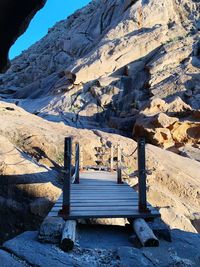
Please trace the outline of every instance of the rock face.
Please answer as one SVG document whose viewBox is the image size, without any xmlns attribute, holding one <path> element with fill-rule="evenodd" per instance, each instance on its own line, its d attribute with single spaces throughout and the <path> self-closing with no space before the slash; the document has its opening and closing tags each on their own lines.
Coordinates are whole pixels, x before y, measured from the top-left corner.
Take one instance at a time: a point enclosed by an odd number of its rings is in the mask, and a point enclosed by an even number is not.
<svg viewBox="0 0 200 267">
<path fill-rule="evenodd" d="M 0 180 L 0 211 L 2 215 L 0 225 L 1 229 L 5 229 L 0 232 L 0 241 L 4 240 L 17 234 L 27 229 L 32 229 L 41 223 L 42 219 L 48 212 L 61 193 L 61 191 L 58 187 L 58 183 L 57 179 L 58 173 L 49 168 L 37 163 L 33 158 L 11 143 L 7 138 L 2 135 L 0 135 Z M 15 216 L 12 216 L 14 212 Z"/>
<path fill-rule="evenodd" d="M 37 241 L 37 232 L 27 232 L 15 238 L 4 243 L 2 247 L 10 252 L 8 253 L 0 250 L 0 256 L 4 263 L 6 258 L 7 262 L 4 266 L 14 266 L 19 267 L 24 266 L 23 264 L 27 264 L 26 266 L 53 266 L 55 265 L 59 267 L 70 266 L 83 266 L 85 267 L 90 266 L 115 267 L 119 266 L 126 267 L 132 266 L 143 267 L 159 266 L 168 267 L 174 266 L 197 267 L 200 265 L 200 251 L 199 247 L 200 237 L 198 234 L 190 233 L 178 230 L 172 230 L 172 243 L 168 242 L 162 241 L 160 247 L 154 248 L 142 248 L 140 249 L 129 246 L 120 246 L 116 243 L 114 248 L 105 250 L 100 247 L 96 247 L 93 249 L 87 248 L 87 244 L 85 244 L 85 248 L 82 248 L 77 245 L 71 253 L 63 253 L 56 245 L 42 244 Z M 15 259 L 12 258 L 11 253 L 15 255 Z"/>
<path fill-rule="evenodd" d="M 146 136 L 147 140 L 152 143 L 160 146 L 165 148 L 174 147 L 180 148 L 187 144 L 193 145 L 197 145 L 200 140 L 200 136 L 199 132 L 200 128 L 199 111 L 194 110 L 188 105 L 182 101 L 180 97 L 177 97 L 171 102 L 169 104 L 163 100 L 158 98 L 151 101 L 147 106 L 142 109 L 137 117 L 134 127 L 133 135 L 138 136 L 142 135 Z"/>
<path fill-rule="evenodd" d="M 48 202 L 53 203 L 60 191 L 58 188 L 63 180 L 58 171 L 63 162 L 63 145 L 64 137 L 71 136 L 82 145 L 85 165 L 97 164 L 101 152 L 113 145 L 120 144 L 129 158 L 123 156 L 122 163 L 129 170 L 136 174 L 137 168 L 137 156 L 132 153 L 137 145 L 129 136 L 145 135 L 150 143 L 172 151 L 176 154 L 152 145 L 147 145 L 148 193 L 148 201 L 159 208 L 163 219 L 172 228 L 178 228 L 188 232 L 199 232 L 199 197 L 200 179 L 199 174 L 200 164 L 197 160 L 199 153 L 200 102 L 199 83 L 200 52 L 199 31 L 199 1 L 180 0 L 144 1 L 97 0 L 91 2 L 88 6 L 55 25 L 44 38 L 12 61 L 11 67 L 4 75 L 0 75 L 0 142 L 3 151 L 0 168 L 2 181 L 12 183 L 18 180 L 32 181 L 29 185 L 19 184 L 16 188 L 34 195 L 29 201 L 27 207 L 30 213 L 42 218 L 47 211 Z M 122 266 L 133 266 L 135 255 L 141 255 L 141 261 L 139 266 L 155 266 L 161 262 L 155 262 L 153 251 L 142 255 L 140 251 L 128 251 L 132 264 L 128 260 L 123 249 L 116 254 L 109 254 L 116 259 L 116 266 L 119 266 L 119 257 L 124 260 Z M 21 245 L 27 238 L 32 241 L 22 250 L 12 240 L 4 245 L 13 251 L 22 259 L 27 251 L 38 245 L 34 233 L 28 233 L 17 239 Z M 177 256 L 176 252 L 168 253 L 166 266 L 198 266 L 198 258 L 192 261 L 190 257 Z M 32 265 L 39 265 L 46 259 L 42 251 L 39 259 L 35 259 L 29 252 L 27 261 Z M 13 194 L 11 200 L 7 202 L 9 207 L 23 209 Z M 28 165 L 24 167 L 17 163 L 12 168 L 10 164 L 22 161 Z M 137 179 L 131 179 L 128 181 L 137 188 Z M 61 255 L 62 263 L 73 260 Z M 54 258 L 56 248 L 49 247 Z M 1 195 L 5 204 L 6 194 L 2 191 Z M 164 255 L 166 248 L 161 248 L 160 255 Z M 44 192 L 39 191 L 41 182 L 44 187 Z M 59 260 L 55 256 L 53 266 Z M 111 160 L 108 155 L 105 161 Z"/>
<path fill-rule="evenodd" d="M 62 121 L 68 125 L 80 128 L 102 128 L 113 127 L 131 134 L 136 115 L 144 103 L 148 102 L 150 98 L 160 97 L 170 102 L 172 96 L 179 96 L 194 109 L 199 109 L 199 48 L 200 44 L 198 40 L 199 20 L 199 2 L 186 0 L 148 1 L 125 1 L 113 0 L 105 1 L 99 0 L 92 2 L 84 8 L 76 12 L 67 19 L 56 24 L 43 39 L 12 61 L 12 65 L 5 75 L 0 75 L 0 92 L 2 97 L 13 102 L 31 112 L 52 121 Z M 75 82 L 70 83 L 68 73 L 72 73 L 77 76 Z"/>
<path fill-rule="evenodd" d="M 125 154 L 131 155 L 136 147 L 136 142 L 128 138 L 118 135 L 95 130 L 76 129 L 60 123 L 49 122 L 37 116 L 31 114 L 12 104 L 1 102 L 0 104 L 1 144 L 3 155 L 1 155 L 2 160 L 1 173 L 3 174 L 1 180 L 10 183 L 10 187 L 13 187 L 13 183 L 21 183 L 14 186 L 16 193 L 20 191 L 37 198 L 32 198 L 29 202 L 28 208 L 31 213 L 42 218 L 48 213 L 48 206 L 53 204 L 61 191 L 56 186 L 60 186 L 59 181 L 61 181 L 59 173 L 47 167 L 41 166 L 41 164 L 45 164 L 54 168 L 63 162 L 63 149 L 64 137 L 71 136 L 83 146 L 84 161 L 84 165 L 95 165 L 98 160 L 98 151 L 103 152 L 104 147 L 109 147 L 110 142 L 115 146 L 119 143 L 123 149 Z M 159 207 L 163 216 L 163 220 L 173 227 L 195 232 L 197 231 L 193 224 L 193 220 L 199 220 L 199 183 L 200 179 L 199 174 L 200 163 L 196 161 L 175 154 L 149 145 L 147 148 L 147 168 L 151 173 L 148 180 L 149 186 L 149 201 L 155 206 Z M 137 170 L 137 157 L 134 153 L 130 158 L 123 157 L 123 166 L 125 166 L 133 172 Z M 27 165 L 15 164 L 12 169 L 10 163 L 20 162 L 27 163 Z M 19 205 L 19 201 L 14 193 L 10 195 Z M 137 184 L 137 180 L 131 178 L 131 183 Z M 109 157 L 102 160 L 103 162 L 111 160 Z M 4 192 L 3 197 L 9 196 Z M 24 196 L 21 193 L 19 197 Z M 25 182 L 29 184 L 21 184 Z M 10 151 L 10 153 L 4 153 Z"/>
<path fill-rule="evenodd" d="M 8 68 L 9 64 L 8 55 L 9 50 L 11 46 L 20 35 L 25 31 L 28 26 L 30 21 L 37 11 L 44 6 L 46 0 L 33 0 L 29 1 L 23 0 L 17 2 L 14 0 L 2 0 L 0 3 L 0 15 L 1 19 L 0 32 L 1 40 L 3 40 L 0 45 L 0 59 L 1 57 L 0 66 L 0 73 Z"/>
</svg>

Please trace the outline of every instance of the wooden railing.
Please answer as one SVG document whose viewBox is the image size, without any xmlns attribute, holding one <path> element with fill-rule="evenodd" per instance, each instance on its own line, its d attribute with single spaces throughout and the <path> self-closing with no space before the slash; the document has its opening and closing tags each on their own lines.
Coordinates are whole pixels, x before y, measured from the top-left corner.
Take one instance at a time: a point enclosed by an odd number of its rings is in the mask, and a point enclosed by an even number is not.
<svg viewBox="0 0 200 267">
<path fill-rule="evenodd" d="M 59 213 L 60 216 L 64 217 L 70 214 L 70 191 L 71 183 L 80 184 L 80 169 L 84 169 L 83 158 L 83 153 L 80 153 L 80 147 L 79 143 L 76 143 L 75 148 L 75 168 L 73 176 L 71 169 L 72 163 L 72 138 L 66 136 L 64 146 L 64 170 L 63 193 L 63 202 L 62 209 Z M 146 179 L 145 156 L 145 138 L 139 138 L 137 147 L 131 155 L 133 155 L 137 149 L 138 153 L 138 184 L 139 198 L 138 207 L 139 211 L 144 212 L 148 212 L 147 204 L 146 189 Z M 123 184 L 122 177 L 122 151 L 119 144 L 117 147 L 117 184 Z M 110 171 L 114 171 L 114 165 L 113 158 L 114 152 L 114 148 L 111 144 L 110 151 Z M 127 156 L 124 153 L 123 156 Z"/>
</svg>

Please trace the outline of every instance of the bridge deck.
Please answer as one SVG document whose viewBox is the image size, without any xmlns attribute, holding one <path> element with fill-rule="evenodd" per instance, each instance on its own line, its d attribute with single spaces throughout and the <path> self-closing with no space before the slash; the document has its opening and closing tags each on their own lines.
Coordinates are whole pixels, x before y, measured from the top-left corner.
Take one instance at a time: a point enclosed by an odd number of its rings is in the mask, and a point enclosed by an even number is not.
<svg viewBox="0 0 200 267">
<path fill-rule="evenodd" d="M 70 212 L 69 219 L 94 218 L 150 218 L 159 217 L 160 213 L 154 208 L 149 204 L 148 205 L 149 210 L 150 208 L 151 213 L 142 213 L 138 211 L 138 193 L 126 183 L 122 184 L 117 184 L 116 179 L 116 174 L 100 171 L 81 172 L 80 180 L 80 184 L 71 184 L 70 205 Z M 48 215 L 51 216 L 57 216 L 59 211 L 62 207 L 62 194 Z"/>
</svg>

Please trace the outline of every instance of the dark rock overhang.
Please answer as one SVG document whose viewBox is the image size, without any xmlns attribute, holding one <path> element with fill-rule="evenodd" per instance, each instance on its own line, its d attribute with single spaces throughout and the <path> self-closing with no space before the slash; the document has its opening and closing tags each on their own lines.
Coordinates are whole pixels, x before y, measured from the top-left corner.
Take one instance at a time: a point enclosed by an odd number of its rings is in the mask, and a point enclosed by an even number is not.
<svg viewBox="0 0 200 267">
<path fill-rule="evenodd" d="M 0 0 L 0 73 L 6 71 L 9 66 L 8 52 L 10 48 L 19 36 L 23 34 L 27 28 L 31 20 L 37 11 L 43 7 L 47 0 Z"/>
</svg>

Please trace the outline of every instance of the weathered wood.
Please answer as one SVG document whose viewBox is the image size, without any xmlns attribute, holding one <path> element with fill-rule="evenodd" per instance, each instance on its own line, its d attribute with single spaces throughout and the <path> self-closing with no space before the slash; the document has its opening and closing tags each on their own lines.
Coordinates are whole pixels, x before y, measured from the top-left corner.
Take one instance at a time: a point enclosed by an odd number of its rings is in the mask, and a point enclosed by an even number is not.
<svg viewBox="0 0 200 267">
<path fill-rule="evenodd" d="M 75 241 L 76 235 L 76 221 L 74 220 L 67 220 L 63 229 L 61 242 L 60 244 L 60 248 L 64 251 L 66 252 L 73 249 Z"/>
<path fill-rule="evenodd" d="M 87 219 L 92 218 L 153 218 L 161 216 L 158 211 L 152 208 L 150 204 L 146 204 L 150 212 L 151 213 L 140 212 L 138 209 L 138 193 L 126 183 L 120 184 L 116 184 L 116 176 L 109 172 L 90 172 L 81 172 L 81 184 L 71 184 L 70 189 L 70 212 L 65 219 L 70 220 L 80 219 L 83 218 Z M 62 194 L 48 216 L 57 216 L 57 212 L 62 204 Z"/>
<path fill-rule="evenodd" d="M 121 149 L 118 143 L 117 150 L 117 183 L 119 184 L 123 183 L 122 181 L 122 177 L 121 162 Z"/>
<path fill-rule="evenodd" d="M 80 166 L 79 166 L 80 164 L 80 154 L 79 143 L 76 143 L 75 156 L 75 179 L 74 183 L 77 184 L 79 184 L 80 180 L 79 182 L 80 178 L 80 174 L 79 172 Z"/>
<path fill-rule="evenodd" d="M 113 145 L 111 143 L 110 154 L 110 171 L 113 172 L 113 166 L 114 168 L 113 159 L 113 151 L 114 153 L 113 149 Z"/>
<path fill-rule="evenodd" d="M 142 137 L 138 139 L 138 169 L 139 179 L 138 183 L 139 199 L 138 206 L 139 204 L 139 211 L 144 212 L 148 212 L 147 206 L 146 187 L 146 178 L 145 155 L 145 138 L 142 138 Z"/>
<path fill-rule="evenodd" d="M 63 217 L 63 218 L 68 215 L 69 215 L 70 211 L 70 193 L 71 175 L 71 161 L 72 143 L 72 139 L 71 137 L 67 137 L 66 139 L 65 137 L 64 152 L 64 173 L 65 173 L 63 185 L 63 202 L 62 209 L 60 210 L 58 215 Z"/>
<path fill-rule="evenodd" d="M 79 212 L 81 211 L 75 212 L 71 212 L 69 216 L 68 215 L 68 219 L 74 220 L 84 218 L 82 219 L 99 218 L 142 218 L 156 218 L 160 216 L 159 212 L 158 212 L 154 210 L 149 214 L 147 213 L 142 213 L 138 212 L 138 209 L 135 209 L 133 212 L 127 211 L 128 212 L 124 211 L 118 212 L 120 211 L 113 211 L 112 213 L 109 211 L 105 211 L 107 212 L 102 211 L 98 212 L 99 211 L 91 212 Z M 57 211 L 53 211 L 53 210 L 47 215 L 50 216 L 57 216 Z"/>
<path fill-rule="evenodd" d="M 127 201 L 122 200 L 118 205 L 117 200 L 113 200 L 109 201 L 109 200 L 103 203 L 102 201 L 98 202 L 94 201 L 95 202 L 85 203 L 84 201 L 80 203 L 81 202 L 75 202 L 71 203 L 72 210 L 75 207 L 97 207 L 95 208 L 102 207 L 116 207 L 114 208 L 123 207 L 133 207 L 133 206 L 137 207 L 137 199 L 136 197 L 133 203 L 129 203 L 131 202 L 126 200 Z M 56 204 L 55 207 L 59 207 L 60 205 L 61 204 Z M 149 204 L 148 207 L 151 207 Z"/>
<path fill-rule="evenodd" d="M 84 196 L 76 196 L 77 201 L 78 200 L 79 200 L 83 199 L 81 200 L 94 199 L 92 200 L 101 199 L 104 203 L 105 199 L 105 196 L 97 196 L 99 195 L 95 196 L 86 196 L 82 195 Z M 126 200 L 130 200 L 130 201 L 134 200 L 134 197 L 132 196 L 126 196 L 128 197 L 123 196 L 119 196 L 115 195 L 117 196 L 106 196 L 107 199 L 111 199 Z"/>
<path fill-rule="evenodd" d="M 141 243 L 144 247 L 155 247 L 159 246 L 159 241 L 156 237 L 151 229 L 148 225 L 144 220 L 145 219 L 138 218 L 140 219 L 135 219 L 133 222 L 133 227 L 135 232 L 139 239 Z"/>
<path fill-rule="evenodd" d="M 112 191 L 104 192 L 100 191 L 99 193 L 98 191 L 98 197 L 101 196 L 110 197 L 114 196 L 115 197 L 127 197 L 129 196 L 131 197 L 135 194 L 131 194 L 131 192 L 125 192 L 124 194 L 119 192 Z M 91 196 L 89 197 L 95 196 L 95 197 L 97 196 L 97 192 L 82 192 L 76 193 L 72 192 L 71 195 L 73 197 L 79 197 L 83 196 L 86 197 Z"/>
<path fill-rule="evenodd" d="M 79 156 L 79 160 L 80 164 L 79 169 L 80 167 L 80 171 L 82 171 L 84 166 L 83 165 L 83 149 L 81 145 L 79 145 L 79 154 L 80 152 Z"/>
<path fill-rule="evenodd" d="M 96 205 L 94 204 L 110 205 L 110 204 L 117 205 L 123 205 L 125 203 L 126 205 L 126 203 L 130 205 L 131 207 L 132 203 L 132 201 L 130 204 L 130 201 L 126 199 L 125 200 L 121 200 L 119 204 L 118 201 L 119 200 L 113 199 L 109 199 L 103 202 L 102 199 L 98 199 L 94 200 L 92 199 L 86 200 L 88 199 L 84 200 L 86 199 L 82 200 L 78 200 L 74 199 L 72 200 L 71 201 L 71 206 L 77 205 L 81 205 L 84 206 L 84 204 L 89 205 L 93 204 Z M 135 198 L 133 198 L 134 203 L 137 203 L 138 199 L 136 196 Z M 55 207 L 56 205 L 60 205 L 63 203 L 61 202 L 56 202 Z"/>
</svg>

